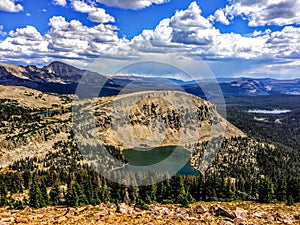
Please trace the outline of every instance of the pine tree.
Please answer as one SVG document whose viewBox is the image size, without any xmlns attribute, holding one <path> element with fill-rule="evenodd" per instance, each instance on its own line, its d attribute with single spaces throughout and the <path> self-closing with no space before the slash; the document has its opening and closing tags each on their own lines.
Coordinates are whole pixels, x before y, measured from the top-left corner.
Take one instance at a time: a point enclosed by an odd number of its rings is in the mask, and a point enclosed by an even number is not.
<svg viewBox="0 0 300 225">
<path fill-rule="evenodd" d="M 52 188 L 49 194 L 50 194 L 50 198 L 52 206 L 53 205 L 59 205 L 60 203 L 60 199 L 59 194 L 60 192 L 59 187 L 57 183 L 55 183 L 55 184 Z"/>
<path fill-rule="evenodd" d="M 252 180 L 251 179 L 247 179 L 246 178 L 245 183 L 244 187 L 245 185 L 245 190 L 248 195 L 252 195 L 253 194 L 252 191 L 253 191 L 252 184 Z"/>
<path fill-rule="evenodd" d="M 147 195 L 148 195 L 151 202 L 148 203 L 155 203 L 157 201 L 156 196 L 157 187 L 156 183 L 152 180 L 151 182 L 152 184 L 148 186 L 148 190 Z"/>
<path fill-rule="evenodd" d="M 206 176 L 205 185 L 205 200 L 208 201 L 216 201 L 218 200 L 216 192 L 215 181 L 213 176 L 209 175 Z"/>
<path fill-rule="evenodd" d="M 289 195 L 287 201 L 286 205 L 289 206 L 293 206 L 295 203 L 292 195 Z"/>
<path fill-rule="evenodd" d="M 204 200 L 204 190 L 205 184 L 204 177 L 202 173 L 200 173 L 200 174 L 197 178 L 196 176 L 196 181 L 195 190 L 192 192 L 195 197 L 196 201 L 200 201 Z"/>
<path fill-rule="evenodd" d="M 23 210 L 25 208 L 23 202 L 20 200 L 13 202 L 13 208 L 17 210 Z"/>
<path fill-rule="evenodd" d="M 118 203 L 122 201 L 122 194 L 121 196 L 122 189 L 122 185 L 118 183 L 112 183 L 111 194 L 111 198 L 114 203 Z M 102 194 L 100 192 L 99 196 L 101 199 Z M 101 188 L 100 190 L 102 190 Z"/>
<path fill-rule="evenodd" d="M 271 182 L 270 178 L 266 177 L 267 178 L 262 179 L 260 183 L 259 190 L 259 202 L 264 203 L 270 203 L 274 198 L 274 193 L 272 181 Z"/>
<path fill-rule="evenodd" d="M 300 202 L 300 179 L 296 178 L 293 178 L 289 179 L 289 180 L 287 184 L 287 194 L 288 196 L 292 196 L 295 203 L 296 202 Z"/>
<path fill-rule="evenodd" d="M 158 183 L 157 186 L 157 191 L 156 195 L 157 201 L 161 203 L 162 202 L 166 199 L 167 185 L 166 187 L 165 181 Z"/>
<path fill-rule="evenodd" d="M 183 176 L 179 175 L 175 175 L 172 180 L 173 192 L 173 198 L 175 199 L 175 203 L 179 203 L 180 204 L 184 207 L 188 207 L 191 199 L 192 199 L 192 197 L 185 189 L 184 181 L 183 180 Z"/>
<path fill-rule="evenodd" d="M 33 179 L 29 192 L 29 203 L 30 207 L 35 208 L 40 208 L 45 206 L 46 204 L 43 198 L 43 196 L 38 183 L 36 175 L 33 178 Z"/>
<path fill-rule="evenodd" d="M 106 180 L 103 180 L 102 185 L 100 188 L 100 197 L 101 201 L 106 203 L 110 201 L 111 199 L 111 190 L 107 185 L 107 184 Z"/>
<path fill-rule="evenodd" d="M 276 192 L 276 197 L 278 201 L 280 201 L 285 202 L 287 199 L 287 183 L 285 178 L 281 178 L 278 183 L 277 185 Z"/>
<path fill-rule="evenodd" d="M 77 192 L 72 182 L 71 182 L 68 187 L 66 197 L 66 205 L 69 206 L 74 207 L 78 206 L 79 199 L 77 193 Z"/>
<path fill-rule="evenodd" d="M 49 196 L 47 190 L 46 182 L 43 178 L 40 183 L 40 189 L 43 199 L 43 203 L 44 205 L 42 206 L 45 206 L 49 204 Z"/>
<path fill-rule="evenodd" d="M 139 197 L 136 201 L 135 207 L 143 210 L 148 210 L 149 208 L 148 204 L 146 204 L 143 200 L 142 201 Z"/>
<path fill-rule="evenodd" d="M 83 188 L 82 185 L 81 185 L 77 182 L 75 182 L 74 185 L 74 190 L 76 193 L 78 197 L 77 205 L 75 206 L 81 206 L 89 204 L 88 200 L 86 196 Z"/>
<path fill-rule="evenodd" d="M 2 206 L 6 205 L 7 201 L 7 195 L 8 191 L 5 183 L 0 177 L 0 206 Z"/>
<path fill-rule="evenodd" d="M 26 169 L 23 174 L 24 183 L 24 187 L 25 189 L 29 189 L 31 177 L 31 174 L 29 170 L 27 169 Z"/>
<path fill-rule="evenodd" d="M 233 186 L 230 180 L 231 179 L 227 179 L 227 181 L 225 187 L 225 197 L 226 201 L 233 201 L 234 199 L 235 194 L 234 191 Z"/>
</svg>

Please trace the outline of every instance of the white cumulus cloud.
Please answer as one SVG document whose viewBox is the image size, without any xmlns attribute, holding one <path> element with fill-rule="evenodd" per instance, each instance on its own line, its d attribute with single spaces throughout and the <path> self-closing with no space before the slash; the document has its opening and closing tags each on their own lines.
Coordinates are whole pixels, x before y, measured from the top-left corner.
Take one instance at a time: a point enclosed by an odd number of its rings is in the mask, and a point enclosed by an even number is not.
<svg viewBox="0 0 300 225">
<path fill-rule="evenodd" d="M 55 16 L 50 19 L 49 25 L 51 28 L 45 36 L 45 38 L 49 43 L 49 51 L 54 53 L 58 53 L 64 57 L 76 58 L 80 59 L 81 58 L 85 59 L 89 58 L 102 57 L 106 55 L 111 57 L 111 55 L 117 56 L 117 50 L 118 48 L 121 57 L 122 54 L 121 47 L 127 40 L 119 39 L 116 32 L 116 27 L 110 25 L 100 24 L 96 26 L 92 27 L 88 27 L 83 25 L 80 21 L 76 20 L 72 20 L 69 22 L 63 17 L 59 16 Z"/>
<path fill-rule="evenodd" d="M 67 1 L 65 0 L 53 0 L 53 4 L 55 5 L 62 6 L 63 7 L 67 5 Z"/>
<path fill-rule="evenodd" d="M 4 29 L 3 25 L 0 25 L 0 36 L 3 36 L 7 34 L 7 33 L 2 30 Z"/>
<path fill-rule="evenodd" d="M 292 24 L 300 24 L 300 0 L 231 0 L 228 6 L 226 6 L 225 11 L 228 15 L 234 17 L 238 16 L 242 16 L 244 19 L 249 21 L 249 26 L 279 25 L 280 26 Z"/>
<path fill-rule="evenodd" d="M 204 59 L 244 58 L 247 59 L 252 58 L 256 58 L 268 51 L 265 46 L 266 36 L 252 37 L 246 37 L 235 33 L 223 34 L 217 29 L 213 25 L 210 19 L 206 18 L 201 15 L 201 10 L 197 4 L 194 2 L 185 10 L 178 11 L 170 19 L 166 19 L 160 22 L 158 26 L 153 30 L 145 30 L 139 35 L 133 38 L 132 43 L 132 48 L 136 48 L 141 52 L 161 52 L 159 53 L 170 52 L 184 55 L 188 55 L 191 57 L 200 57 Z"/>
<path fill-rule="evenodd" d="M 104 9 L 95 7 L 96 6 L 86 4 L 86 3 L 80 0 L 73 0 L 72 3 L 72 5 L 75 11 L 84 13 L 88 13 L 88 19 L 94 22 L 104 23 L 111 22 L 115 22 L 115 18 L 110 15 L 106 13 Z"/>
<path fill-rule="evenodd" d="M 154 4 L 163 4 L 168 2 L 171 0 L 95 0 L 98 2 L 102 3 L 106 5 L 111 6 L 128 9 L 132 9 L 136 10 L 148 7 Z"/>
<path fill-rule="evenodd" d="M 23 6 L 20 4 L 15 4 L 15 0 L 0 0 L 0 11 L 14 12 L 18 12 L 23 11 Z"/>
<path fill-rule="evenodd" d="M 225 15 L 224 11 L 219 9 L 214 13 L 214 19 L 218 22 L 225 24 L 225 25 L 229 25 L 230 23 L 226 16 Z"/>
<path fill-rule="evenodd" d="M 38 58 L 45 57 L 48 52 L 48 43 L 36 29 L 36 28 L 32 26 L 28 26 L 24 28 L 19 28 L 14 31 L 10 31 L 8 37 L 0 43 L 0 55 L 2 59 L 11 60 L 11 61 L 18 60 L 22 60 L 27 61 L 28 58 L 31 58 L 33 60 L 37 60 Z"/>
</svg>

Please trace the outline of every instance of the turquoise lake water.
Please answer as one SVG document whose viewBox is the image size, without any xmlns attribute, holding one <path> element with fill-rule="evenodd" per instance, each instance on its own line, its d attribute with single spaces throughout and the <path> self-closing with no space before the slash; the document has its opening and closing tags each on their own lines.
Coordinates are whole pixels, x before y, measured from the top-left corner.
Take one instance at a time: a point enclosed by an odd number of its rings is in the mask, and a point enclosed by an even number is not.
<svg viewBox="0 0 300 225">
<path fill-rule="evenodd" d="M 190 164 L 189 160 L 190 156 L 190 152 L 182 147 L 178 146 L 166 146 L 164 147 L 159 147 L 151 149 L 146 148 L 140 149 L 129 149 L 124 151 L 124 155 L 129 164 L 133 166 L 152 166 L 162 173 L 167 172 L 171 175 L 173 171 L 177 171 L 176 174 L 187 175 L 195 175 L 195 176 L 199 175 L 199 172 L 193 168 Z"/>
</svg>

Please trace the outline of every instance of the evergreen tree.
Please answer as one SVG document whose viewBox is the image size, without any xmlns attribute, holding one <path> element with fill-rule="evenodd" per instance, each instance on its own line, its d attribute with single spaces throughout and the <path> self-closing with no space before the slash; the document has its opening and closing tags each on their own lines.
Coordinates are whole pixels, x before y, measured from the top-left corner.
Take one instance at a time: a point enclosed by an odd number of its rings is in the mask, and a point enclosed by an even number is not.
<svg viewBox="0 0 300 225">
<path fill-rule="evenodd" d="M 101 201 L 106 203 L 110 201 L 111 199 L 111 190 L 107 185 L 107 184 L 106 180 L 103 180 L 102 185 L 100 188 L 100 197 Z"/>
<path fill-rule="evenodd" d="M 227 181 L 225 185 L 225 200 L 228 201 L 233 201 L 235 196 L 235 195 L 232 183 L 231 183 L 230 179 L 227 179 Z"/>
<path fill-rule="evenodd" d="M 292 177 L 294 178 L 290 178 L 287 184 L 287 194 L 288 196 L 292 196 L 292 197 L 295 203 L 296 202 L 300 202 L 300 179 L 296 178 Z"/>
<path fill-rule="evenodd" d="M 25 208 L 23 202 L 20 200 L 13 202 L 13 208 L 19 210 L 23 210 Z"/>
<path fill-rule="evenodd" d="M 287 201 L 286 205 L 289 206 L 293 206 L 295 203 L 292 195 L 289 195 Z"/>
<path fill-rule="evenodd" d="M 29 192 L 29 203 L 30 207 L 35 208 L 40 208 L 46 206 L 46 204 L 44 200 L 43 195 L 40 189 L 38 181 L 36 175 L 33 178 L 31 186 Z"/>
<path fill-rule="evenodd" d="M 60 198 L 59 196 L 60 192 L 59 187 L 57 183 L 55 183 L 55 184 L 52 188 L 49 194 L 50 194 L 50 198 L 52 206 L 53 205 L 59 205 L 60 203 Z"/>
<path fill-rule="evenodd" d="M 157 187 L 155 181 L 154 183 L 153 179 L 151 183 L 153 184 L 147 186 L 146 189 L 146 203 L 150 204 L 151 203 L 155 203 L 157 201 L 156 196 Z"/>
<path fill-rule="evenodd" d="M 185 184 L 184 186 L 183 176 L 179 175 L 175 175 L 172 180 L 173 192 L 173 198 L 175 199 L 175 203 L 178 203 L 185 207 L 188 207 L 191 199 L 192 199 L 191 195 L 185 190 Z"/>
<path fill-rule="evenodd" d="M 166 195 L 167 189 L 167 185 L 166 187 L 165 181 L 158 183 L 157 186 L 157 190 L 156 197 L 158 202 L 163 202 L 163 199 L 164 201 L 167 197 Z"/>
<path fill-rule="evenodd" d="M 280 201 L 285 202 L 287 199 L 287 183 L 285 178 L 281 178 L 278 183 L 277 185 L 276 192 L 276 197 L 278 201 Z"/>
<path fill-rule="evenodd" d="M 41 180 L 40 189 L 43 199 L 44 205 L 48 205 L 49 203 L 49 196 L 47 190 L 46 181 L 43 179 Z"/>
<path fill-rule="evenodd" d="M 74 207 L 78 206 L 79 199 L 77 193 L 77 192 L 73 184 L 73 182 L 71 182 L 68 187 L 66 195 L 66 205 L 69 206 Z"/>
<path fill-rule="evenodd" d="M 248 195 L 252 195 L 253 193 L 252 180 L 250 179 L 246 179 L 245 182 L 245 186 L 244 184 L 245 190 L 245 191 Z"/>
<path fill-rule="evenodd" d="M 75 180 L 74 187 L 74 191 L 76 192 L 78 199 L 76 206 L 81 206 L 89 204 L 88 200 L 86 196 L 83 188 L 82 185 L 81 185 L 76 181 Z"/>
<path fill-rule="evenodd" d="M 211 175 L 206 175 L 205 186 L 205 191 L 204 196 L 205 194 L 205 200 L 208 201 L 216 201 L 218 200 L 216 192 L 214 177 Z"/>
<path fill-rule="evenodd" d="M 143 210 L 148 210 L 149 208 L 148 204 L 146 204 L 143 200 L 142 201 L 139 197 L 136 202 L 135 207 Z"/>
<path fill-rule="evenodd" d="M 0 178 L 0 206 L 2 206 L 6 205 L 7 201 L 7 193 L 8 193 L 6 185 L 4 181 Z"/>
<path fill-rule="evenodd" d="M 266 177 L 267 178 L 262 179 L 260 183 L 259 190 L 259 202 L 264 203 L 270 203 L 274 198 L 274 193 L 272 181 L 271 182 L 270 178 Z"/>
<path fill-rule="evenodd" d="M 23 174 L 24 183 L 24 187 L 25 189 L 29 189 L 30 184 L 31 176 L 30 170 L 26 169 Z"/>
<path fill-rule="evenodd" d="M 205 184 L 204 177 L 202 173 L 200 173 L 198 177 L 196 177 L 195 183 L 195 187 L 192 192 L 194 197 L 197 201 L 201 201 L 204 200 L 204 190 Z"/>
</svg>

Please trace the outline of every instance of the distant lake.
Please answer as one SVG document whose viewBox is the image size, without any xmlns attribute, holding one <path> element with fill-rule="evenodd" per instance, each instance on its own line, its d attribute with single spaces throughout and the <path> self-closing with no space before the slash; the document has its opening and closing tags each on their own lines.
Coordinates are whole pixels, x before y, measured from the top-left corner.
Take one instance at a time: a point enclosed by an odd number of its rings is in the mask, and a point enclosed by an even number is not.
<svg viewBox="0 0 300 225">
<path fill-rule="evenodd" d="M 190 152 L 182 147 L 178 146 L 166 146 L 164 147 L 159 147 L 151 149 L 132 149 L 124 150 L 124 155 L 129 164 L 135 166 L 147 166 L 162 162 L 163 160 L 167 159 L 163 164 L 163 166 L 158 167 L 157 170 L 163 173 L 169 172 L 167 173 L 172 174 L 172 171 L 177 171 L 177 168 L 180 169 L 176 174 L 187 175 L 193 175 L 198 176 L 199 172 L 192 167 L 189 160 L 190 156 Z M 180 166 L 184 163 L 185 163 L 184 167 Z"/>
<path fill-rule="evenodd" d="M 264 110 L 256 109 L 254 110 L 248 110 L 249 113 L 253 113 L 264 114 L 279 114 L 291 112 L 291 110 L 284 109 L 284 110 L 275 109 L 273 110 Z"/>
</svg>

